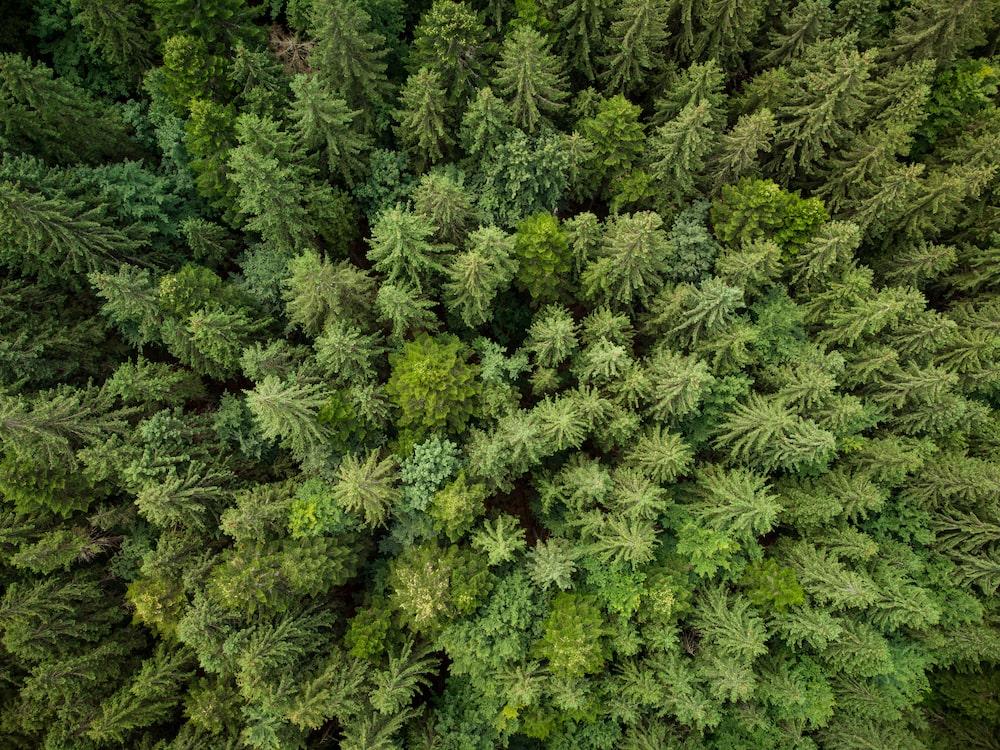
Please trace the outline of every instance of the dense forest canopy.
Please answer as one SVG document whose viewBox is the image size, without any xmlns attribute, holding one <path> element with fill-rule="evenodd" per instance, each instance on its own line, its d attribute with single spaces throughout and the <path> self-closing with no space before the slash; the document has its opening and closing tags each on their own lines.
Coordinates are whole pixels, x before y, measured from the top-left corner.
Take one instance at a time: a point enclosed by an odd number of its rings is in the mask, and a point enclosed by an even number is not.
<svg viewBox="0 0 1000 750">
<path fill-rule="evenodd" d="M 970 0 L 6 0 L 0 37 L 0 747 L 51 750 L 491 750 L 999 750 L 1000 731 L 1000 1 Z"/>
</svg>

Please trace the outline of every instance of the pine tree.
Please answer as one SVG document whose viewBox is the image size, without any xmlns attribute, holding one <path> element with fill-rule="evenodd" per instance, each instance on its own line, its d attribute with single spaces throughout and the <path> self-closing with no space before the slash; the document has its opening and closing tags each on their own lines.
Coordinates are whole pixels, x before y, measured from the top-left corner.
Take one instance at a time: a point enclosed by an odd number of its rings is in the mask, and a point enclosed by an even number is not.
<svg viewBox="0 0 1000 750">
<path fill-rule="evenodd" d="M 390 329 L 389 342 L 396 345 L 400 344 L 408 334 L 422 331 L 434 333 L 440 325 L 433 310 L 434 302 L 419 295 L 419 293 L 405 285 L 386 283 L 381 286 L 376 296 L 375 305 L 380 320 L 388 324 Z"/>
<path fill-rule="evenodd" d="M 508 106 L 494 94 L 491 88 L 487 86 L 479 89 L 463 114 L 460 131 L 460 139 L 463 148 L 470 157 L 484 158 L 507 137 L 513 120 L 513 114 Z"/>
<path fill-rule="evenodd" d="M 806 47 L 826 35 L 833 21 L 833 16 L 828 0 L 805 0 L 800 2 L 782 19 L 781 30 L 768 33 L 771 50 L 761 59 L 762 63 L 769 65 L 781 65 L 801 55 Z"/>
<path fill-rule="evenodd" d="M 17 54 L 7 53 L 0 55 L 0 140 L 5 150 L 13 150 L 36 154 L 53 163 L 95 163 L 122 156 L 137 156 L 139 152 L 132 143 L 128 132 L 118 116 L 62 77 L 53 77 L 53 71 L 41 63 L 35 63 Z"/>
<path fill-rule="evenodd" d="M 672 203 L 676 204 L 696 193 L 696 180 L 705 169 L 706 158 L 714 148 L 716 135 L 711 126 L 711 113 L 706 103 L 688 105 L 672 120 L 659 127 L 650 140 L 650 154 L 653 160 L 649 170 L 660 187 L 667 193 Z"/>
<path fill-rule="evenodd" d="M 505 38 L 497 71 L 497 88 L 509 99 L 514 123 L 529 133 L 537 131 L 546 117 L 555 115 L 563 109 L 568 93 L 561 62 L 556 56 L 550 53 L 544 37 L 529 26 L 517 26 Z"/>
<path fill-rule="evenodd" d="M 735 184 L 745 177 L 759 177 L 761 170 L 760 158 L 771 151 L 776 128 L 776 123 L 773 113 L 764 107 L 749 115 L 741 115 L 731 129 L 719 136 L 717 148 L 710 158 L 709 163 L 715 189 L 719 190 L 726 185 Z"/>
<path fill-rule="evenodd" d="M 396 461 L 392 456 L 381 460 L 377 452 L 370 452 L 363 461 L 353 455 L 345 456 L 337 472 L 337 480 L 333 490 L 333 499 L 347 511 L 361 515 L 369 526 L 383 525 L 390 512 L 399 502 L 401 495 L 397 486 Z"/>
<path fill-rule="evenodd" d="M 931 0 L 918 0 L 896 12 L 896 24 L 888 42 L 885 54 L 891 60 L 934 59 L 940 65 L 949 63 L 958 54 L 983 44 L 1000 19 L 993 4 L 976 0 L 960 0 L 954 3 L 942 3 Z"/>
<path fill-rule="evenodd" d="M 666 233 L 662 228 L 662 219 L 654 212 L 640 212 L 635 214 L 615 217 L 606 224 L 604 242 L 597 258 L 584 269 L 580 280 L 586 295 L 605 304 L 630 306 L 635 302 L 643 303 L 658 292 L 662 284 L 670 252 Z"/>
<path fill-rule="evenodd" d="M 320 384 L 312 384 L 283 381 L 270 374 L 246 394 L 247 404 L 264 438 L 281 438 L 286 440 L 291 450 L 300 455 L 305 455 L 318 448 L 324 439 L 324 430 L 317 418 L 318 413 L 331 394 Z"/>
<path fill-rule="evenodd" d="M 448 280 L 444 285 L 445 303 L 452 312 L 460 316 L 464 323 L 472 328 L 488 321 L 492 314 L 492 305 L 497 296 L 509 286 L 517 270 L 517 264 L 513 257 L 514 239 L 495 226 L 481 227 L 470 234 L 467 241 L 467 249 L 454 255 L 447 270 Z"/>
<path fill-rule="evenodd" d="M 311 180 L 314 170 L 302 162 L 302 156 L 290 134 L 282 131 L 277 121 L 252 115 L 242 115 L 237 122 L 237 135 L 240 145 L 230 151 L 228 161 L 230 177 L 239 190 L 238 205 L 241 215 L 248 218 L 247 227 L 256 231 L 277 250 L 290 256 L 309 247 L 319 233 L 320 227 L 316 216 L 312 213 L 309 201 L 315 191 Z"/>
<path fill-rule="evenodd" d="M 703 28 L 696 37 L 694 43 L 695 54 L 699 57 L 717 58 L 730 60 L 751 49 L 767 10 L 767 4 L 761 0 L 709 0 L 701 5 L 698 20 Z"/>
<path fill-rule="evenodd" d="M 437 228 L 437 238 L 445 243 L 460 244 L 476 218 L 476 213 L 473 203 L 473 196 L 465 183 L 464 173 L 448 170 L 450 171 L 434 171 L 421 177 L 413 191 L 413 202 L 415 212 L 430 221 Z"/>
<path fill-rule="evenodd" d="M 795 65 L 801 64 L 802 73 L 782 96 L 782 103 L 774 110 L 778 121 L 775 152 L 781 154 L 780 170 L 785 174 L 794 174 L 796 170 L 810 171 L 831 149 L 844 143 L 849 131 L 864 113 L 865 85 L 869 77 L 872 57 L 842 43 L 820 41 L 811 46 Z"/>
<path fill-rule="evenodd" d="M 195 672 L 191 668 L 191 652 L 183 648 L 172 652 L 162 645 L 149 659 L 145 660 L 132 682 L 120 690 L 103 703 L 100 715 L 94 721 L 87 733 L 90 738 L 102 742 L 122 742 L 133 730 L 156 724 L 170 718 L 173 709 L 180 700 L 182 687 Z"/>
<path fill-rule="evenodd" d="M 97 0 L 73 0 L 74 19 L 83 27 L 89 42 L 109 63 L 131 70 L 135 76 L 141 73 L 151 63 L 149 33 L 143 26 L 139 8 L 126 2 L 101 2 Z"/>
<path fill-rule="evenodd" d="M 440 75 L 425 66 L 407 79 L 400 96 L 401 108 L 394 114 L 399 124 L 395 130 L 397 137 L 415 157 L 416 163 L 421 170 L 442 159 L 452 143 L 445 120 L 446 110 L 445 90 L 441 85 Z"/>
<path fill-rule="evenodd" d="M 0 250 L 0 263 L 16 273 L 38 276 L 42 280 L 72 281 L 74 274 L 110 270 L 123 261 L 141 262 L 139 252 L 146 244 L 144 235 L 137 227 L 122 231 L 108 224 L 100 207 L 86 207 L 82 202 L 61 198 L 48 198 L 38 193 L 27 191 L 12 183 L 0 183 L 0 230 L 8 239 Z"/>
</svg>

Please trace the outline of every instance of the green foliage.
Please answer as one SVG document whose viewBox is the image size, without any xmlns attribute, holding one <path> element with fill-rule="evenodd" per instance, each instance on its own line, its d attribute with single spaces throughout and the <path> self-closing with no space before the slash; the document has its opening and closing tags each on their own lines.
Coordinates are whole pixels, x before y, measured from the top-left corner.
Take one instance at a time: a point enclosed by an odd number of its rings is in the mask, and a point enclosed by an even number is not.
<svg viewBox="0 0 1000 750">
<path fill-rule="evenodd" d="M 398 423 L 401 430 L 418 438 L 434 430 L 443 428 L 456 433 L 461 432 L 475 409 L 475 399 L 478 389 L 475 379 L 476 368 L 468 362 L 469 352 L 458 339 L 450 335 L 434 337 L 423 335 L 405 344 L 401 351 L 390 355 L 391 374 L 386 385 L 386 392 L 401 412 Z"/>
<path fill-rule="evenodd" d="M 996 0 L 796 0 L 267 0 L 14 0 L 0 27 L 0 746 L 52 750 L 352 749 L 795 750 L 995 748 L 1000 731 L 996 673 L 1000 662 L 1000 301 L 1000 123 L 995 45 L 1000 19 Z"/>
<path fill-rule="evenodd" d="M 505 37 L 497 73 L 496 83 L 499 91 L 509 99 L 514 124 L 532 134 L 541 126 L 544 117 L 558 113 L 564 106 L 563 101 L 568 94 L 560 60 L 548 50 L 543 36 L 529 25 L 516 25 Z"/>
<path fill-rule="evenodd" d="M 400 97 L 401 106 L 395 116 L 399 124 L 396 128 L 397 138 L 412 154 L 418 167 L 422 169 L 442 159 L 452 141 L 444 119 L 446 105 L 445 92 L 438 74 L 429 68 L 424 67 L 409 77 Z"/>
<path fill-rule="evenodd" d="M 587 598 L 574 594 L 559 594 L 553 600 L 548 614 L 543 624 L 543 635 L 532 647 L 533 654 L 547 661 L 549 667 L 555 676 L 563 678 L 576 678 L 601 670 L 608 656 L 606 643 L 602 640 L 606 634 L 606 626 L 600 610 Z"/>
<path fill-rule="evenodd" d="M 535 302 L 546 302 L 555 300 L 565 285 L 565 276 L 570 269 L 569 245 L 557 219 L 550 214 L 537 214 L 522 221 L 518 226 L 514 238 L 514 254 L 518 262 L 517 280 L 528 292 Z"/>
<path fill-rule="evenodd" d="M 816 230 L 828 217 L 822 203 L 816 198 L 803 199 L 797 195 L 783 190 L 773 182 L 764 180 L 742 180 L 735 186 L 723 188 L 722 196 L 713 203 L 711 213 L 712 224 L 716 235 L 722 242 L 735 246 L 760 238 L 774 240 L 788 255 L 794 255 L 812 236 Z"/>
</svg>

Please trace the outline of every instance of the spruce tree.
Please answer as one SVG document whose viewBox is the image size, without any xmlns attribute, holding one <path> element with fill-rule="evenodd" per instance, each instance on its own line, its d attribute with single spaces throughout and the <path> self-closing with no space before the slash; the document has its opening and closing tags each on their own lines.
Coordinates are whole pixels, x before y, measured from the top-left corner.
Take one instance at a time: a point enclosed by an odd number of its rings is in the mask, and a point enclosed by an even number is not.
<svg viewBox="0 0 1000 750">
<path fill-rule="evenodd" d="M 517 26 L 505 38 L 497 71 L 497 87 L 509 100 L 514 123 L 530 134 L 538 130 L 545 118 L 555 115 L 563 108 L 568 92 L 561 61 L 550 52 L 543 36 L 529 26 Z"/>
</svg>

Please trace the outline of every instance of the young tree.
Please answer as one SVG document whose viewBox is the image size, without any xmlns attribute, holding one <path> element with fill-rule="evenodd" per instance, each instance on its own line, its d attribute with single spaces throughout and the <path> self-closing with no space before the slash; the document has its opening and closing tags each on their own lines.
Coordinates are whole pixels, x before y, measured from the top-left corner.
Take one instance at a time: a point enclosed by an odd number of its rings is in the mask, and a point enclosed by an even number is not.
<svg viewBox="0 0 1000 750">
<path fill-rule="evenodd" d="M 434 429 L 447 429 L 455 433 L 461 433 L 475 410 L 475 399 L 478 389 L 475 379 L 476 367 L 468 363 L 469 351 L 452 335 L 433 337 L 424 334 L 405 344 L 402 350 L 390 355 L 391 375 L 386 386 L 386 392 L 400 410 L 399 427 L 419 439 Z"/>
<path fill-rule="evenodd" d="M 329 391 L 321 384 L 284 381 L 270 374 L 246 394 L 247 404 L 263 436 L 270 439 L 279 438 L 286 440 L 290 449 L 298 455 L 306 455 L 321 445 L 325 438 L 325 430 L 317 419 L 319 411 L 330 397 Z"/>
<path fill-rule="evenodd" d="M 461 172 L 452 170 L 431 172 L 421 177 L 413 191 L 413 202 L 415 212 L 430 221 L 437 229 L 437 239 L 455 245 L 460 244 L 476 218 L 476 211 L 473 205 L 474 197 L 465 182 L 465 175 Z"/>
<path fill-rule="evenodd" d="M 390 513 L 400 502 L 401 494 L 398 486 L 397 461 L 391 456 L 380 460 L 379 455 L 376 451 L 371 451 L 363 461 L 352 454 L 345 456 L 337 470 L 337 475 L 332 494 L 334 501 L 345 510 L 362 516 L 366 524 L 373 527 L 383 525 Z"/>
<path fill-rule="evenodd" d="M 566 284 L 565 275 L 570 271 L 569 246 L 557 219 L 550 214 L 537 214 L 526 219 L 519 224 L 515 236 L 514 251 L 518 264 L 517 279 L 536 302 L 554 301 Z"/>
<path fill-rule="evenodd" d="M 492 88 L 487 86 L 479 89 L 463 114 L 459 133 L 462 147 L 470 157 L 481 159 L 487 156 L 508 137 L 513 121 L 513 114 L 507 104 L 493 93 Z"/>
</svg>

